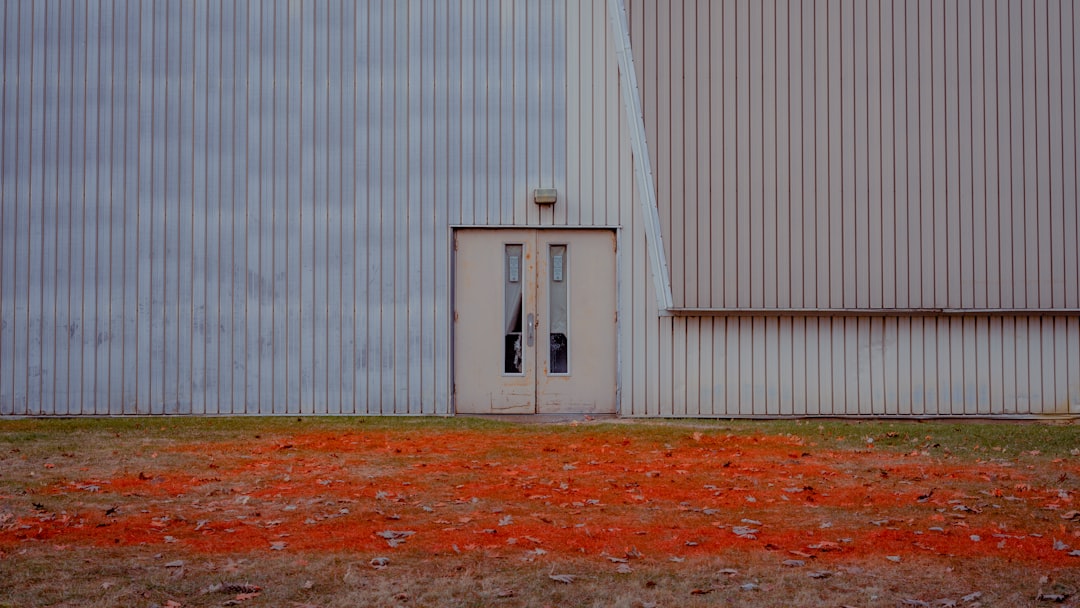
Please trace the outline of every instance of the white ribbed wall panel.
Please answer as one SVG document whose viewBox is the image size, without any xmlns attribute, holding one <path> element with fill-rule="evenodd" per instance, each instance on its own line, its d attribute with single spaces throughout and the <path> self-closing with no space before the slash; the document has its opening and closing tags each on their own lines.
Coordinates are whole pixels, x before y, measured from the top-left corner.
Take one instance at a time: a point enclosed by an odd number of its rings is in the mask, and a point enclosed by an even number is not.
<svg viewBox="0 0 1080 608">
<path fill-rule="evenodd" d="M 403 0 L 394 2 L 217 0 L 0 0 L 0 244 L 0 414 L 123 414 L 448 413 L 450 398 L 450 224 L 552 224 L 529 199 L 535 186 L 566 188 L 565 3 L 548 0 Z M 608 211 L 573 208 L 571 223 L 608 223 Z"/>
<path fill-rule="evenodd" d="M 1077 174 L 1080 8 L 1068 0 L 630 0 L 631 30 L 673 289 L 676 307 L 863 308 L 1080 308 L 1080 249 L 1078 245 Z"/>
</svg>

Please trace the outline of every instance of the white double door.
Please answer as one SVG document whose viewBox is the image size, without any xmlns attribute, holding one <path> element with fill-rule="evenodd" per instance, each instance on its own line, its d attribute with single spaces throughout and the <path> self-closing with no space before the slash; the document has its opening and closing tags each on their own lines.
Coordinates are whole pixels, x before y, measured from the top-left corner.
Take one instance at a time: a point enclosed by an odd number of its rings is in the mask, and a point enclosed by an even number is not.
<svg viewBox="0 0 1080 608">
<path fill-rule="evenodd" d="M 463 229 L 455 231 L 454 352 L 454 384 L 455 410 L 459 413 L 615 413 L 616 404 L 616 239 L 613 230 L 521 229 Z"/>
</svg>

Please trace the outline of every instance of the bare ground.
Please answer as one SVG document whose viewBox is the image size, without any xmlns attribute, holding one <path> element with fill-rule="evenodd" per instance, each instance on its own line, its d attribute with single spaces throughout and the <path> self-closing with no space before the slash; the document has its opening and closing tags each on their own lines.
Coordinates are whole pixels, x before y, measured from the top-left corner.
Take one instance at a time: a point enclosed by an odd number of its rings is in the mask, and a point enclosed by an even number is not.
<svg viewBox="0 0 1080 608">
<path fill-rule="evenodd" d="M 485 421 L 347 419 L 0 421 L 0 606 L 695 606 L 1080 606 L 1080 426 L 1073 424 L 844 423 L 840 422 L 730 423 L 600 423 L 523 426 Z"/>
</svg>

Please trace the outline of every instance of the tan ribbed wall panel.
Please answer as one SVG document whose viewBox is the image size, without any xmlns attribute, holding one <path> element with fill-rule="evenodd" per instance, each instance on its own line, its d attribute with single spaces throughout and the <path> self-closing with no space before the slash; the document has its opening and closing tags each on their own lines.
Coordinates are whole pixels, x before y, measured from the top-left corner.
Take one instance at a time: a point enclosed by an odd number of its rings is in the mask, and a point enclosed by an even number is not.
<svg viewBox="0 0 1080 608">
<path fill-rule="evenodd" d="M 450 401 L 450 225 L 547 224 L 530 196 L 537 185 L 566 189 L 566 6 L 563 2 L 514 0 L 355 2 L 339 0 L 94 0 L 83 2 L 0 0 L 0 414 L 120 414 L 447 413 Z M 598 178 L 590 196 L 561 222 L 611 223 L 607 206 L 593 212 L 593 199 L 619 209 Z"/>
<path fill-rule="evenodd" d="M 676 306 L 696 307 L 949 308 L 1077 308 L 1080 304 L 1077 192 L 1077 12 L 1076 3 L 1063 0 L 677 0 L 658 2 L 630 1 L 633 43 Z"/>
<path fill-rule="evenodd" d="M 1075 414 L 1080 412 L 1080 390 L 1076 350 L 1080 340 L 1076 317 L 946 319 L 924 318 L 746 318 L 733 317 L 669 318 L 660 319 L 661 339 L 669 342 L 670 358 L 658 358 L 656 372 L 636 380 L 628 396 L 626 414 L 637 416 L 731 417 L 909 415 L 928 416 Z"/>
<path fill-rule="evenodd" d="M 1022 96 L 1026 89 L 993 74 L 1006 70 L 1000 59 L 982 65 L 983 119 L 991 130 L 984 136 L 965 130 L 966 142 L 979 141 L 982 160 L 960 165 L 960 105 L 973 106 L 973 95 L 944 87 L 949 56 L 954 58 L 948 82 L 959 83 L 959 59 L 938 48 L 952 22 L 929 11 L 960 7 L 948 2 L 684 1 L 666 17 L 658 3 L 630 0 L 631 32 L 675 293 L 686 306 L 827 307 L 940 306 L 1076 306 L 1076 230 L 1066 230 L 1044 251 L 1049 267 L 1041 268 L 1039 230 L 1027 232 L 1028 204 L 1037 227 L 1037 196 L 1024 199 L 1024 152 L 1047 165 L 1047 212 L 1056 209 L 1065 227 L 1076 223 L 1075 147 L 1076 53 L 1072 32 L 1080 31 L 1080 13 L 1067 2 L 1049 4 L 1047 15 L 1061 15 L 1061 107 L 1048 104 L 1045 116 L 1058 116 L 1063 128 L 1049 130 L 1040 148 L 1034 110 L 1030 115 L 1032 147 L 1013 148 L 1011 136 L 1021 142 L 1028 113 L 1012 111 L 1007 93 Z M 645 234 L 636 196 L 633 205 L 623 205 L 622 362 L 622 413 L 629 416 L 767 417 L 772 416 L 946 416 L 1080 414 L 1080 318 L 1070 317 L 771 317 L 660 317 L 646 259 Z M 1061 277 L 1061 300 L 1040 300 L 1040 278 Z M 995 29 L 981 28 L 987 50 L 1016 23 L 997 19 Z M 984 24 L 995 9 L 1020 9 L 1021 2 L 980 4 Z M 867 64 L 882 65 L 881 48 L 894 49 L 888 69 L 871 76 Z M 886 34 L 860 26 L 871 14 L 893 27 Z M 761 78 L 773 62 L 786 78 Z M 1061 170 L 1062 186 L 1054 198 L 1054 161 Z M 631 184 L 629 158 L 620 177 Z M 1054 148 L 1049 133 L 1060 133 L 1061 148 Z M 1013 254 L 1012 230 L 1024 253 Z M 688 60 L 688 48 L 708 47 Z M 960 229 L 977 221 L 987 230 Z M 997 53 L 1012 62 L 1024 56 Z M 882 42 L 868 50 L 867 37 Z"/>
</svg>

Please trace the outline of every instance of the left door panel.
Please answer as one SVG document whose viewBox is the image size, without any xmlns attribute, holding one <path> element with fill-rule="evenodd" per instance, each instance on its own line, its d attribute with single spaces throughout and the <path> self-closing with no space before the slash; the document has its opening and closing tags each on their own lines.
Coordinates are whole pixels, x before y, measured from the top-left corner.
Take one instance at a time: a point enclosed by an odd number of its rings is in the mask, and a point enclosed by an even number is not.
<svg viewBox="0 0 1080 608">
<path fill-rule="evenodd" d="M 527 414 L 536 412 L 534 344 L 536 337 L 531 313 L 536 310 L 536 272 L 535 233 L 530 230 L 470 230 L 456 232 L 454 245 L 456 264 L 454 310 L 455 409 L 459 413 L 502 413 Z M 479 335 L 462 335 L 462 332 L 480 332 Z"/>
</svg>

